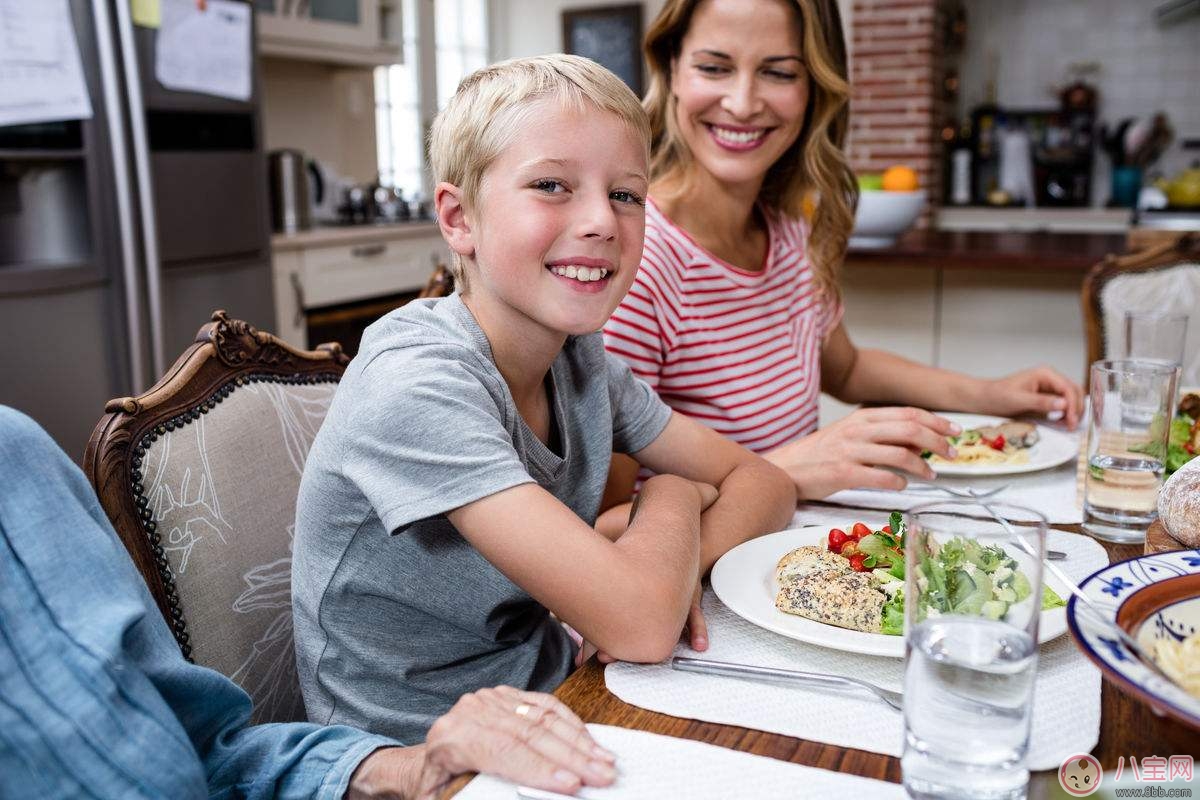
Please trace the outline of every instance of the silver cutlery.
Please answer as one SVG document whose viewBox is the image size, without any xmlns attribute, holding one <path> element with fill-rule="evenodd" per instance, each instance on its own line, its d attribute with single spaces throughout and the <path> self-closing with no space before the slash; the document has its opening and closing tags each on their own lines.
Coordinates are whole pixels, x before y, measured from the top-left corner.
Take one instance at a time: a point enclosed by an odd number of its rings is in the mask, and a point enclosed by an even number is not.
<svg viewBox="0 0 1200 800">
<path fill-rule="evenodd" d="M 940 491 L 959 496 L 966 490 L 942 485 L 916 482 L 910 482 L 903 491 L 917 491 L 921 492 L 936 491 Z M 1011 484 L 1004 484 L 986 490 L 972 489 L 968 491 L 978 492 L 980 497 L 990 497 L 1008 489 Z"/>
<path fill-rule="evenodd" d="M 985 499 L 1008 487 L 1008 483 L 998 488 L 984 491 L 973 488 L 962 488 L 928 485 L 932 488 L 939 489 L 953 496 L 977 500 Z M 1052 561 L 1066 560 L 1067 552 L 1047 549 L 1046 554 L 1046 561 Z M 999 521 L 995 514 L 987 505 L 980 503 L 980 505 Z"/>
<path fill-rule="evenodd" d="M 516 796 L 525 800 L 577 800 L 579 798 L 551 791 L 525 786 L 517 786 L 516 791 Z"/>
<path fill-rule="evenodd" d="M 1161 677 L 1172 683 L 1173 679 L 1162 670 L 1136 640 L 1117 624 L 1107 619 L 1103 612 L 1062 570 L 1047 559 L 1044 563 L 1046 567 L 1091 614 L 1097 623 L 1115 636 L 1128 649 L 1150 668 Z M 997 512 L 990 504 L 982 502 L 978 504 L 992 516 L 1029 556 L 1037 558 L 1037 553 L 1024 537 L 1013 528 L 1009 521 Z"/>
<path fill-rule="evenodd" d="M 741 678 L 757 678 L 833 688 L 851 688 L 864 689 L 872 693 L 880 700 L 897 711 L 902 711 L 903 697 L 900 693 L 885 689 L 865 681 L 844 676 L 756 666 L 684 657 L 673 657 L 671 663 L 672 668 L 676 670 Z"/>
</svg>

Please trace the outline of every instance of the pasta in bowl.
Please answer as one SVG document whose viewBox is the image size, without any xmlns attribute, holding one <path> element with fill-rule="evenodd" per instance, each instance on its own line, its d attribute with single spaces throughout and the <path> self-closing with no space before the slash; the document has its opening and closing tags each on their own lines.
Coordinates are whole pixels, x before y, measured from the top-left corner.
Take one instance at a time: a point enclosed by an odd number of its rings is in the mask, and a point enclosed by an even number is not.
<svg viewBox="0 0 1200 800">
<path fill-rule="evenodd" d="M 1068 602 L 1067 621 L 1074 640 L 1114 686 L 1148 703 L 1154 709 L 1200 731 L 1200 550 L 1182 550 L 1140 556 L 1107 566 L 1080 582 L 1080 588 L 1107 617 L 1135 638 L 1167 678 L 1122 645 L 1106 626 L 1098 625 L 1089 610 L 1074 598 Z"/>
</svg>

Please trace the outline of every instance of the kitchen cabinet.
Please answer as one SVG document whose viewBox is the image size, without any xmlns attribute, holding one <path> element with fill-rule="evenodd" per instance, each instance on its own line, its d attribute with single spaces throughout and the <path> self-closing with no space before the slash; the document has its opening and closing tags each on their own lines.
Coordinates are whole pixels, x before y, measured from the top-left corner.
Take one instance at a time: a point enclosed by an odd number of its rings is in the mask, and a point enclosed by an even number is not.
<svg viewBox="0 0 1200 800">
<path fill-rule="evenodd" d="M 368 65 L 400 63 L 402 59 L 401 15 L 400 0 L 255 0 L 258 23 L 260 52 L 266 55 L 348 65 Z"/>
<path fill-rule="evenodd" d="M 294 346 L 308 347 L 308 318 L 314 310 L 356 305 L 371 299 L 418 292 L 426 283 L 436 265 L 449 263 L 449 252 L 436 224 L 416 222 L 404 224 L 321 229 L 290 235 L 273 236 L 273 278 L 278 336 Z"/>
</svg>

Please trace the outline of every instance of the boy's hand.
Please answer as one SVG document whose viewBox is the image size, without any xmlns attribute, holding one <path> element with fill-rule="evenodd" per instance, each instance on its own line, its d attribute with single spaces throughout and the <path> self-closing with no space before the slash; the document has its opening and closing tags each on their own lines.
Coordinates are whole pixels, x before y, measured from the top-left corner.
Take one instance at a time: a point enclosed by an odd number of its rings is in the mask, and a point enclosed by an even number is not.
<svg viewBox="0 0 1200 800">
<path fill-rule="evenodd" d="M 701 506 L 700 511 L 702 513 L 708 509 L 719 497 L 719 492 L 717 488 L 710 484 L 698 481 L 691 481 L 697 489 L 700 495 Z"/>
<path fill-rule="evenodd" d="M 702 581 L 698 581 L 683 633 L 688 639 L 689 646 L 694 650 L 701 652 L 707 650 L 708 646 L 707 624 L 701 606 L 701 600 L 703 593 L 703 586 Z"/>
</svg>

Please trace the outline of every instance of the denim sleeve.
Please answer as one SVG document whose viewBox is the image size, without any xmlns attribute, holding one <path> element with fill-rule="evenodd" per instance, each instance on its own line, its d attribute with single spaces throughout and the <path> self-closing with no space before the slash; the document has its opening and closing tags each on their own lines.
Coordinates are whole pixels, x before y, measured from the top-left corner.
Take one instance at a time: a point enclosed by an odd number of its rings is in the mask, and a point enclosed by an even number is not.
<svg viewBox="0 0 1200 800">
<path fill-rule="evenodd" d="M 370 751 L 397 743 L 349 728 L 296 723 L 248 726 L 252 702 L 244 692 L 221 674 L 186 662 L 81 472 L 34 422 L 0 406 L 0 797 L 341 798 L 354 768 Z"/>
</svg>

